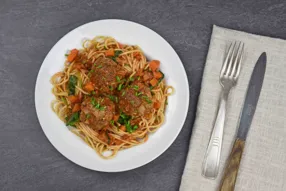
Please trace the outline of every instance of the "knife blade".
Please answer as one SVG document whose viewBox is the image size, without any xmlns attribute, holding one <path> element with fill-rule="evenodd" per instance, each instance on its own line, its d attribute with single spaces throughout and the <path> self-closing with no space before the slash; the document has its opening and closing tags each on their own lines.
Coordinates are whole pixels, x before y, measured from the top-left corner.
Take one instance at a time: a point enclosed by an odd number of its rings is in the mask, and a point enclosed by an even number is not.
<svg viewBox="0 0 286 191">
<path fill-rule="evenodd" d="M 264 78 L 264 76 L 266 68 L 266 52 L 262 53 L 257 62 L 253 70 L 252 74 L 245 99 L 243 108 L 241 114 L 239 126 L 237 134 L 237 138 L 242 139 L 240 140 L 245 140 L 252 122 L 253 116 L 255 112 L 257 104 L 260 94 Z"/>
<path fill-rule="evenodd" d="M 239 168 L 240 162 L 244 148 L 245 143 L 248 132 L 251 125 L 252 121 L 256 108 L 259 98 L 262 87 L 265 74 L 267 58 L 265 51 L 260 56 L 256 63 L 251 76 L 246 95 L 243 108 L 240 116 L 240 120 L 236 137 L 226 168 L 222 179 L 219 191 L 233 191 L 235 186 L 236 179 Z"/>
</svg>

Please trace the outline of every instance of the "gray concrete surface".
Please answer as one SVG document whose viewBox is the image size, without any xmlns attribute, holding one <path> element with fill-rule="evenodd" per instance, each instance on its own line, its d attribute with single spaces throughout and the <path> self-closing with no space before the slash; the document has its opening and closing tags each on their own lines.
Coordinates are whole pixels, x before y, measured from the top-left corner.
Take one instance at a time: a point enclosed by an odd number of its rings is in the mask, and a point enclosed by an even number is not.
<svg viewBox="0 0 286 191">
<path fill-rule="evenodd" d="M 174 0 L 111 0 L 99 0 L 95 1 L 85 0 L 80 1 L 74 0 L 0 0 L 0 7 L 0 190 L 48 190 L 86 190 L 107 191 L 111 190 L 122 191 L 169 191 L 178 190 L 185 162 L 192 127 L 195 117 L 196 105 L 199 93 L 203 70 L 213 24 L 221 26 L 253 33 L 286 39 L 286 6 L 283 1 L 249 0 L 218 1 L 212 0 L 193 1 L 187 0 L 178 1 Z M 105 173 L 88 170 L 74 164 L 61 155 L 49 142 L 42 131 L 36 116 L 34 105 L 34 91 L 36 76 L 44 58 L 53 45 L 64 35 L 74 28 L 91 21 L 108 18 L 125 19 L 140 23 L 154 30 L 164 37 L 176 50 L 185 66 L 189 78 L 191 98 L 187 120 L 179 136 L 169 149 L 154 161 L 137 169 L 120 173 Z"/>
</svg>

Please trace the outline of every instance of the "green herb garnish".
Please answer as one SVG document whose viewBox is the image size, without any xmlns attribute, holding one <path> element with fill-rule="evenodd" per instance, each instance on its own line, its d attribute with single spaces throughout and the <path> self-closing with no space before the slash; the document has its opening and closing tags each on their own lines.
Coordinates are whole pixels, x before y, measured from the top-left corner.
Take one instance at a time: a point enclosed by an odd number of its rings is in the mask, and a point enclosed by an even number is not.
<svg viewBox="0 0 286 191">
<path fill-rule="evenodd" d="M 127 81 L 129 82 L 133 82 L 134 81 L 134 77 L 129 77 Z"/>
<path fill-rule="evenodd" d="M 101 111 L 105 110 L 106 106 L 100 106 L 99 109 Z"/>
<path fill-rule="evenodd" d="M 150 104 L 151 103 L 153 102 L 149 99 L 150 98 L 146 96 L 142 96 L 143 99 Z"/>
<path fill-rule="evenodd" d="M 115 102 L 116 100 L 116 96 L 112 95 L 108 95 L 108 97 L 111 101 Z"/>
<path fill-rule="evenodd" d="M 112 92 L 113 88 L 112 85 L 111 87 L 110 85 L 109 88 Z"/>
<path fill-rule="evenodd" d="M 117 82 L 120 82 L 120 78 L 121 77 L 117 76 L 116 77 Z"/>
<path fill-rule="evenodd" d="M 124 96 L 126 92 L 124 91 L 123 91 L 121 96 Z"/>
<path fill-rule="evenodd" d="M 123 86 L 123 84 L 119 84 L 118 89 L 120 92 Z"/>
<path fill-rule="evenodd" d="M 143 94 L 142 92 L 136 92 L 135 94 L 137 97 Z"/>
<path fill-rule="evenodd" d="M 130 101 L 133 106 L 135 105 L 135 101 L 133 100 Z"/>
<path fill-rule="evenodd" d="M 114 56 L 110 57 L 114 62 L 117 62 L 116 59 L 122 52 L 122 51 L 117 50 L 114 52 Z"/>
<path fill-rule="evenodd" d="M 130 123 L 130 121 L 128 121 L 125 125 L 127 132 L 132 133 L 132 127 Z"/>
<path fill-rule="evenodd" d="M 97 103 L 96 102 L 95 98 L 93 97 L 92 96 L 91 101 L 92 105 L 95 107 Z"/>
<path fill-rule="evenodd" d="M 96 67 L 98 68 L 98 69 L 103 67 L 104 66 L 100 65 Z"/>
<path fill-rule="evenodd" d="M 91 116 L 92 115 L 88 113 L 87 115 L 86 113 L 86 119 L 89 119 Z"/>
<path fill-rule="evenodd" d="M 97 109 L 99 109 L 101 111 L 105 110 L 106 106 L 101 106 L 99 102 L 96 101 L 94 97 L 91 98 L 91 103 L 93 106 L 94 107 Z"/>
<path fill-rule="evenodd" d="M 88 77 L 90 77 L 94 71 L 95 70 L 90 70 L 88 73 Z"/>
<path fill-rule="evenodd" d="M 133 88 L 133 89 L 138 90 L 139 90 L 139 86 L 138 85 L 134 85 Z"/>
<path fill-rule="evenodd" d="M 75 89 L 78 79 L 76 76 L 72 75 L 71 75 L 69 79 L 68 86 L 69 91 L 69 95 L 74 95 L 75 93 Z"/>
<path fill-rule="evenodd" d="M 133 130 L 139 129 L 138 128 L 138 126 L 136 124 L 134 127 L 133 125 Z"/>
<path fill-rule="evenodd" d="M 111 119 L 110 124 L 114 126 L 114 120 L 112 120 Z"/>
<path fill-rule="evenodd" d="M 120 116 L 117 122 L 126 127 L 127 132 L 131 133 L 135 131 L 137 128 L 138 130 L 138 125 L 136 125 L 132 126 L 130 122 L 130 121 L 132 117 L 123 113 L 122 111 L 120 115 Z"/>
<path fill-rule="evenodd" d="M 68 104 L 66 98 L 65 97 L 61 97 L 61 99 L 64 103 L 66 106 Z"/>
<path fill-rule="evenodd" d="M 96 109 L 100 109 L 100 104 L 98 102 L 95 106 Z"/>
<path fill-rule="evenodd" d="M 66 124 L 67 126 L 71 126 L 75 127 L 75 123 L 79 122 L 79 115 L 80 117 L 79 112 L 76 112 L 65 118 L 66 120 Z"/>
</svg>

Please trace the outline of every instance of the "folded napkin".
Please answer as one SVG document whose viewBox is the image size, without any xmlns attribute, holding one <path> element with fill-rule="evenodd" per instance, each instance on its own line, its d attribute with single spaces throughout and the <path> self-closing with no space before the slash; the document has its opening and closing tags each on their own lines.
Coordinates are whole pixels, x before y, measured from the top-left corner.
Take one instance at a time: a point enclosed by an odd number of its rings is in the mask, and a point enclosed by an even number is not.
<svg viewBox="0 0 286 191">
<path fill-rule="evenodd" d="M 261 53 L 265 51 L 267 54 L 267 60 L 266 71 L 263 85 L 256 111 L 249 131 L 235 187 L 236 191 L 286 191 L 286 41 L 284 40 L 255 35 L 214 26 L 203 76 L 202 86 L 197 109 L 196 119 L 191 138 L 187 160 L 182 178 L 180 191 L 213 191 L 218 189 L 226 162 L 232 148 L 239 121 L 239 117 L 243 104 L 251 74 L 255 64 Z M 242 64 L 242 68 L 237 85 L 230 92 L 228 103 L 220 165 L 218 177 L 214 180 L 207 179 L 202 176 L 202 164 L 209 140 L 216 114 L 221 87 L 218 80 L 220 71 L 227 47 L 236 39 L 245 43 L 244 56 Z"/>
</svg>

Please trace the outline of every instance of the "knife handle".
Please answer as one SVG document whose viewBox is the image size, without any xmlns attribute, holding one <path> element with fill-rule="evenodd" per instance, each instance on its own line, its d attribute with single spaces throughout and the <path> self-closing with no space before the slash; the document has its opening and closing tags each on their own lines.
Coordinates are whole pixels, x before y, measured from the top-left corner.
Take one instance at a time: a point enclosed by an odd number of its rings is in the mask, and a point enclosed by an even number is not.
<svg viewBox="0 0 286 191">
<path fill-rule="evenodd" d="M 234 189 L 237 176 L 240 164 L 241 159 L 245 144 L 245 140 L 240 140 L 242 139 L 237 138 L 234 144 L 230 155 L 228 161 L 226 168 L 225 168 L 223 177 L 221 181 L 221 185 L 220 186 L 219 191 L 233 191 Z"/>
</svg>

